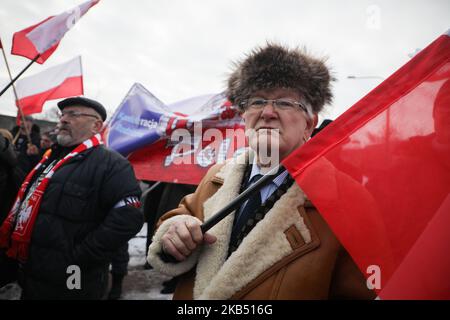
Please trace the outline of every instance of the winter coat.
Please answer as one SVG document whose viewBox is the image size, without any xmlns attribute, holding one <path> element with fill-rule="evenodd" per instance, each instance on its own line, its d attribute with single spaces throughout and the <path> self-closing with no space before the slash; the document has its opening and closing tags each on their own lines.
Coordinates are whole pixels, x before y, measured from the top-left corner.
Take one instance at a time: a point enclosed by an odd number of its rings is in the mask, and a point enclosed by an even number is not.
<svg viewBox="0 0 450 320">
<path fill-rule="evenodd" d="M 123 201 L 133 197 L 139 198 L 141 193 L 132 168 L 127 160 L 117 153 L 102 146 L 98 146 L 74 157 L 55 172 L 44 194 L 32 234 L 28 262 L 19 269 L 19 280 L 26 299 L 101 299 L 107 286 L 109 262 L 114 253 L 141 229 L 143 222 L 143 216 L 139 209 Z M 75 278 L 69 278 L 76 273 L 68 266 L 75 266 L 80 268 L 81 289 L 69 289 L 67 284 L 77 285 Z"/>
<path fill-rule="evenodd" d="M 4 221 L 11 207 L 16 195 L 25 176 L 23 172 L 17 167 L 17 155 L 9 141 L 0 134 L 0 187 L 0 224 Z"/>
<path fill-rule="evenodd" d="M 242 157 L 235 161 L 229 161 L 224 165 L 216 165 L 212 167 L 199 185 L 195 193 L 184 198 L 179 207 L 163 216 L 150 248 L 148 260 L 156 270 L 173 276 L 183 274 L 174 295 L 174 299 L 320 299 L 339 298 L 370 299 L 375 297 L 374 293 L 367 289 L 364 277 L 346 251 L 339 242 L 317 210 L 308 200 L 295 182 L 259 223 L 251 231 L 236 250 L 228 257 L 228 246 L 234 218 L 233 212 L 212 228 L 209 232 L 217 237 L 217 241 L 210 245 L 204 245 L 193 252 L 186 260 L 176 263 L 166 263 L 160 258 L 162 236 L 175 219 L 180 219 L 180 215 L 193 215 L 204 221 L 210 217 L 236 197 L 239 192 L 247 162 Z"/>
</svg>

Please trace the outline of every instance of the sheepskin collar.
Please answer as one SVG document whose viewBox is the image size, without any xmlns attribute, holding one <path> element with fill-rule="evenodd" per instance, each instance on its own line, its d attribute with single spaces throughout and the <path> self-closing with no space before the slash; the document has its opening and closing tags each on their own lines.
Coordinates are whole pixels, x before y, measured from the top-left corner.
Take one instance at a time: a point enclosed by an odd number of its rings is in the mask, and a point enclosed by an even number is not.
<svg viewBox="0 0 450 320">
<path fill-rule="evenodd" d="M 300 188 L 295 183 L 275 204 L 262 221 L 260 221 L 246 237 L 236 251 L 235 250 L 227 260 L 229 242 L 234 218 L 234 212 L 212 228 L 209 232 L 217 237 L 217 241 L 213 244 L 202 247 L 198 262 L 194 290 L 194 299 L 228 299 L 248 285 L 267 269 L 288 255 L 293 251 L 283 231 L 294 225 L 300 233 L 306 243 L 311 242 L 311 235 L 297 209 L 300 205 L 304 205 L 305 197 Z M 204 215 L 205 221 L 238 195 L 241 183 L 248 160 L 248 152 L 233 160 L 226 163 L 216 175 L 217 179 L 223 180 L 223 185 L 213 196 L 204 203 Z"/>
</svg>

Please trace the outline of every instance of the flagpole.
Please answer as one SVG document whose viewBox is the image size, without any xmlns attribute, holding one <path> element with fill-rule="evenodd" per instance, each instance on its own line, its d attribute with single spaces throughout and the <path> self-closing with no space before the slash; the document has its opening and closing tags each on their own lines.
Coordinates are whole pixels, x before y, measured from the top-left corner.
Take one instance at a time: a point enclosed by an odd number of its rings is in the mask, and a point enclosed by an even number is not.
<svg viewBox="0 0 450 320">
<path fill-rule="evenodd" d="M 6 87 L 4 87 L 0 93 L 0 97 L 6 92 L 9 87 L 13 85 L 16 80 L 34 63 L 40 56 L 39 52 L 35 57 L 14 79 L 11 79 L 11 81 Z M 8 69 L 9 71 L 9 66 Z M 11 74 L 10 77 L 11 78 Z"/>
<path fill-rule="evenodd" d="M 254 194 L 259 191 L 265 186 L 271 182 L 277 177 L 285 172 L 286 170 L 283 166 L 279 165 L 272 169 L 260 179 L 241 193 L 236 198 L 206 221 L 200 226 L 203 234 L 205 233 L 215 225 L 222 220 L 231 213 L 237 209 Z M 172 263 L 177 263 L 178 261 L 175 257 L 163 251 L 159 253 L 160 258 L 165 262 Z M 281 167 L 284 170 L 280 170 Z"/>
<path fill-rule="evenodd" d="M 0 45 L 4 59 L 7 69 L 10 80 L 11 80 L 10 85 L 12 85 L 13 89 L 13 90 L 17 104 L 17 106 L 19 110 L 20 116 L 23 122 L 25 121 L 24 114 L 22 109 L 20 105 L 16 89 L 14 85 L 15 79 L 13 82 L 12 76 L 7 58 L 4 49 L 2 44 L 1 46 L 1 38 L 0 41 Z M 27 127 L 28 126 L 24 125 L 25 131 L 27 138 L 28 142 L 31 143 L 31 137 L 30 132 Z M 5 90 L 5 92 L 8 87 L 10 86 L 8 85 Z M 33 62 L 36 60 L 32 61 Z"/>
<path fill-rule="evenodd" d="M 239 208 L 240 206 L 254 194 L 258 192 L 265 186 L 274 180 L 278 176 L 285 172 L 287 170 L 280 165 L 278 165 L 272 169 L 260 179 L 255 183 L 241 193 L 236 198 L 206 221 L 201 225 L 202 234 L 206 232 L 232 212 Z M 281 167 L 284 170 L 280 170 Z"/>
<path fill-rule="evenodd" d="M 146 190 L 146 193 L 151 193 L 153 191 L 162 184 L 162 181 L 159 181 L 157 182 L 150 187 L 150 188 Z"/>
</svg>

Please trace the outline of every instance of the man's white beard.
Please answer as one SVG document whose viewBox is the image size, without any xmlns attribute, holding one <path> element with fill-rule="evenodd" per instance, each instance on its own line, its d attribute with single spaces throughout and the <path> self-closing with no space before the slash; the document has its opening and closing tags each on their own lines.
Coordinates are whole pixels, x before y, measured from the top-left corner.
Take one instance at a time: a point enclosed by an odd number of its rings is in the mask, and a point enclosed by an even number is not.
<svg viewBox="0 0 450 320">
<path fill-rule="evenodd" d="M 71 136 L 69 135 L 57 135 L 57 142 L 62 146 L 70 146 L 72 144 L 73 140 Z"/>
</svg>

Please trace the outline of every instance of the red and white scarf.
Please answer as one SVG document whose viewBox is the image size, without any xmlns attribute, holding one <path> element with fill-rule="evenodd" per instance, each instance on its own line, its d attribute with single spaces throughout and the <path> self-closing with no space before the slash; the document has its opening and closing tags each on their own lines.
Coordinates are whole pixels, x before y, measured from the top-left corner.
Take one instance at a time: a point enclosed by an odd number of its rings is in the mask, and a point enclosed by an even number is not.
<svg viewBox="0 0 450 320">
<path fill-rule="evenodd" d="M 72 151 L 63 158 L 58 161 L 45 175 L 43 179 L 38 183 L 36 187 L 30 196 L 26 197 L 25 193 L 32 178 L 41 167 L 49 158 L 51 154 L 51 149 L 46 152 L 40 161 L 31 171 L 25 179 L 19 191 L 13 206 L 0 228 L 0 248 L 7 248 L 6 255 L 23 263 L 28 259 L 29 246 L 32 232 L 43 196 L 51 178 L 58 169 L 68 161 L 77 155 L 89 149 L 102 144 L 101 135 L 97 134 L 79 145 Z M 27 203 L 23 203 L 25 199 Z"/>
</svg>

